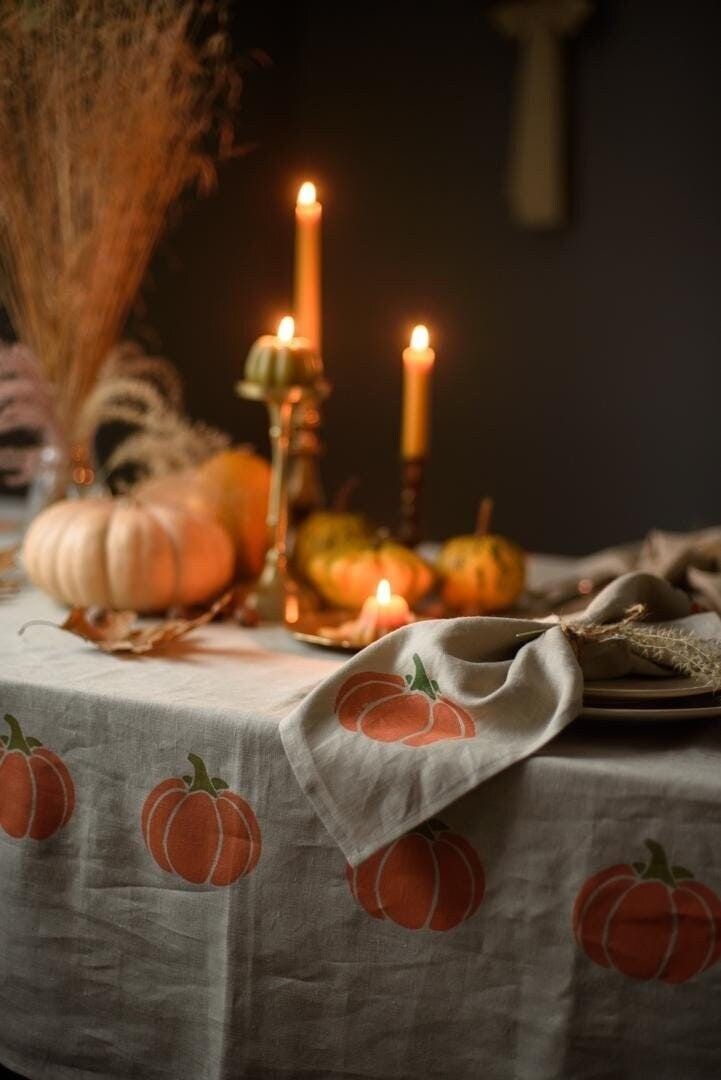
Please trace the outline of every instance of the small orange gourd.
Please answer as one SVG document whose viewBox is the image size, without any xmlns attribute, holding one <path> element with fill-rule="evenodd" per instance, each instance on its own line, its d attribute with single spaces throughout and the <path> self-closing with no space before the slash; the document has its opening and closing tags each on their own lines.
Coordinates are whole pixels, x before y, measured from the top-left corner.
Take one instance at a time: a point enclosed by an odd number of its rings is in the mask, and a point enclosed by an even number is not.
<svg viewBox="0 0 721 1080">
<path fill-rule="evenodd" d="M 371 521 L 362 514 L 339 510 L 325 510 L 311 513 L 299 527 L 296 534 L 293 556 L 293 565 L 299 576 L 308 580 L 311 562 L 316 556 L 325 554 L 349 542 L 370 542 L 375 534 L 375 528 Z"/>
<path fill-rule="evenodd" d="M 388 579 L 393 594 L 403 596 L 411 606 L 428 592 L 434 582 L 434 572 L 427 562 L 410 549 L 391 541 L 373 544 L 365 540 L 348 542 L 319 553 L 310 559 L 307 572 L 310 581 L 325 600 L 333 606 L 355 611 L 360 609 L 366 599 L 375 593 L 381 579 Z"/>
<path fill-rule="evenodd" d="M 518 545 L 502 536 L 488 533 L 493 501 L 484 498 L 479 511 L 476 534 L 455 537 L 444 543 L 436 563 L 436 568 L 441 584 L 442 599 L 449 610 L 465 614 L 479 614 L 501 611 L 511 606 L 522 593 L 525 582 L 525 559 L 523 551 Z"/>
</svg>

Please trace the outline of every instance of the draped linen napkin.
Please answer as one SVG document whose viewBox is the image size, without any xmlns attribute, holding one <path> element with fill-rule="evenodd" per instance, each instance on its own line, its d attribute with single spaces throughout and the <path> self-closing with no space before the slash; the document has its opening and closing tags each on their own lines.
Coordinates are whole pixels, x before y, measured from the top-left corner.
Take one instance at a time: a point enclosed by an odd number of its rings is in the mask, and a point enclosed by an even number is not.
<svg viewBox="0 0 721 1080">
<path fill-rule="evenodd" d="M 422 621 L 396 631 L 363 650 L 313 691 L 279 726 L 284 748 L 300 786 L 351 864 L 357 864 L 387 843 L 436 814 L 471 789 L 539 749 L 578 716 L 582 703 L 584 672 L 560 624 L 507 618 L 470 617 L 455 619 Z M 665 581 L 647 574 L 628 574 L 609 585 L 575 621 L 616 622 L 633 603 L 644 602 L 653 621 L 679 620 L 688 625 L 705 620 L 701 636 L 714 636 L 721 627 L 716 616 L 691 616 L 688 596 Z M 581 663 L 594 678 L 633 673 L 668 676 L 671 672 L 632 653 L 621 639 L 584 645 Z"/>
<path fill-rule="evenodd" d="M 558 605 L 571 598 L 586 594 L 629 572 L 644 572 L 659 576 L 684 589 L 704 604 L 721 614 L 721 525 L 687 533 L 678 533 L 653 529 L 643 541 L 604 549 L 581 559 L 575 563 L 572 576 L 557 580 L 547 588 L 536 591 L 536 598 L 552 605 Z"/>
</svg>

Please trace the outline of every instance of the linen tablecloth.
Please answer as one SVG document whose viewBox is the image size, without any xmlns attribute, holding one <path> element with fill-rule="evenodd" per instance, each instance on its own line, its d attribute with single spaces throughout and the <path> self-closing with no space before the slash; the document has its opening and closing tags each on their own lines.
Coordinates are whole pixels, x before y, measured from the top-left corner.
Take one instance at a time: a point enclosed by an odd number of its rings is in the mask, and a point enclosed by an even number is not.
<svg viewBox="0 0 721 1080">
<path fill-rule="evenodd" d="M 662 578 L 631 572 L 610 584 L 568 625 L 493 616 L 418 621 L 404 626 L 364 649 L 340 671 L 323 682 L 280 725 L 281 738 L 297 779 L 333 838 L 354 866 L 391 841 L 442 811 L 449 803 L 543 747 L 578 717 L 582 707 L 584 675 L 602 679 L 637 673 L 667 679 L 671 670 L 632 650 L 618 633 L 618 620 L 636 605 L 642 605 L 649 621 L 713 642 L 715 650 L 721 637 L 721 620 L 716 613 L 692 613 L 689 598 Z M 576 634 L 601 625 L 609 628 L 610 640 L 573 645 L 566 633 L 574 625 Z"/>
<path fill-rule="evenodd" d="M 716 722 L 647 728 L 577 723 L 537 754 L 489 781 L 352 871 L 296 784 L 278 735 L 279 722 L 341 662 L 293 642 L 282 630 L 244 630 L 219 624 L 204 628 L 160 657 L 127 659 L 102 655 L 78 640 L 41 626 L 18 638 L 16 629 L 29 618 L 60 618 L 60 611 L 32 591 L 0 606 L 0 714 L 15 717 L 3 729 L 34 760 L 35 784 L 0 825 L 0 1061 L 34 1080 L 235 1080 L 239 1078 L 491 1078 L 497 1080 L 622 1077 L 707 1080 L 721 1065 L 716 1002 L 721 984 L 716 904 L 721 888 L 721 730 Z M 196 782 L 206 812 L 187 809 L 185 776 Z M 411 865 L 415 876 L 412 889 L 397 868 Z M 604 924 L 599 951 L 593 921 Z M 693 921 L 678 918 L 695 904 Z"/>
</svg>

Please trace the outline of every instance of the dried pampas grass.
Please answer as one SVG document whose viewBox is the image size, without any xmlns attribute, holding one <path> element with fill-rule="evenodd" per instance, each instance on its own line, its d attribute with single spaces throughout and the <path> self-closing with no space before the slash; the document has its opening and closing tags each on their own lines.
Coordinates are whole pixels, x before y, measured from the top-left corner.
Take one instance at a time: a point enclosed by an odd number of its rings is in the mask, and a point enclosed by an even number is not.
<svg viewBox="0 0 721 1080">
<path fill-rule="evenodd" d="M 130 429 L 104 461 L 101 474 L 117 491 L 126 485 L 116 474 L 128 471 L 135 481 L 193 467 L 228 446 L 230 441 L 227 435 L 199 421 L 193 422 L 184 415 L 182 385 L 174 367 L 164 358 L 148 356 L 134 344 L 125 342 L 112 351 L 103 366 L 96 384 L 82 405 L 79 432 L 82 438 L 89 441 L 102 425 L 117 423 Z"/>
<path fill-rule="evenodd" d="M 189 468 L 229 445 L 229 436 L 204 424 L 192 421 L 184 415 L 182 382 L 176 370 L 166 358 L 149 356 L 135 343 L 124 342 L 114 348 L 102 364 L 95 384 L 80 406 L 74 432 L 81 445 L 92 446 L 100 430 L 107 425 L 121 425 L 122 436 L 101 466 L 100 477 L 116 490 L 127 483 L 127 475 L 136 479 Z M 0 341 L 0 484 L 13 489 L 28 485 L 33 479 L 42 445 L 58 445 L 54 402 L 48 393 L 44 373 L 30 351 L 21 344 L 7 345 Z"/>
<path fill-rule="evenodd" d="M 0 301 L 6 306 L 18 336 L 39 360 L 52 390 L 57 423 L 68 443 L 78 440 L 81 410 L 105 358 L 117 341 L 170 207 L 186 187 L 195 184 L 206 190 L 212 181 L 214 152 L 228 153 L 232 146 L 231 114 L 239 93 L 239 81 L 229 62 L 219 3 L 202 4 L 173 0 L 0 0 Z"/>
</svg>

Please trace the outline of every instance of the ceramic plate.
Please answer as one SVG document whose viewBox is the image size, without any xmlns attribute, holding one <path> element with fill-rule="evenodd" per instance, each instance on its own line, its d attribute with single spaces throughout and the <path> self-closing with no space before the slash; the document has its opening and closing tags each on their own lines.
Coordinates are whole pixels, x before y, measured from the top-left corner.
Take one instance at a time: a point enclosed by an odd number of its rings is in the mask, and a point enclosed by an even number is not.
<svg viewBox="0 0 721 1080">
<path fill-rule="evenodd" d="M 655 702 L 642 702 L 634 705 L 628 704 L 584 705 L 581 715 L 584 718 L 608 721 L 627 721 L 657 723 L 670 722 L 682 720 L 702 720 L 721 716 L 721 697 L 708 695 L 703 699 L 679 699 L 671 703 Z"/>
<path fill-rule="evenodd" d="M 327 636 L 320 632 L 325 627 L 335 627 L 339 626 L 355 617 L 353 613 L 340 611 L 305 614 L 300 621 L 292 627 L 287 627 L 295 639 L 305 643 L 330 649 L 350 653 L 357 653 L 367 646 L 354 641 Z M 413 615 L 413 622 L 421 621 L 429 616 Z"/>
<path fill-rule="evenodd" d="M 349 641 L 326 637 L 322 635 L 305 632 L 301 630 L 292 630 L 291 633 L 296 640 L 306 643 L 339 651 L 354 653 L 359 651 L 363 647 L 355 643 Z"/>
<path fill-rule="evenodd" d="M 692 678 L 680 676 L 658 678 L 637 676 L 605 680 L 595 680 L 586 682 L 584 688 L 584 696 L 598 700 L 621 700 L 625 701 L 649 699 L 660 701 L 665 701 L 676 698 L 685 698 L 708 694 L 708 686 Z"/>
<path fill-rule="evenodd" d="M 352 653 L 360 651 L 362 646 L 348 640 L 340 640 L 326 636 L 320 633 L 321 628 L 327 626 L 337 626 L 353 617 L 349 612 L 326 612 L 321 614 L 307 614 L 292 628 L 288 628 L 296 640 L 309 644 L 339 651 Z"/>
</svg>

